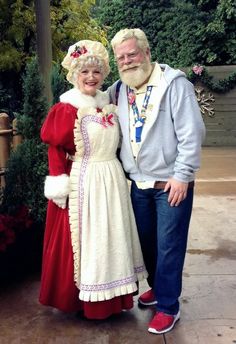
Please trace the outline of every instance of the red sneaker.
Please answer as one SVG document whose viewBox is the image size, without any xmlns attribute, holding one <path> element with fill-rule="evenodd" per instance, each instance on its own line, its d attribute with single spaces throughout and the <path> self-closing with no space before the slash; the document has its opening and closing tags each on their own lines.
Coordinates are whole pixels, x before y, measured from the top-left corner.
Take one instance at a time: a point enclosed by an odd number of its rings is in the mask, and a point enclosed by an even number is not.
<svg viewBox="0 0 236 344">
<path fill-rule="evenodd" d="M 157 312 L 152 320 L 149 324 L 149 326 L 148 330 L 150 333 L 159 334 L 165 333 L 169 331 L 173 328 L 175 324 L 180 318 L 180 310 L 176 315 L 172 315 L 166 314 L 162 312 Z"/>
<path fill-rule="evenodd" d="M 139 304 L 140 304 L 144 306 L 148 306 L 157 304 L 157 303 L 154 293 L 152 289 L 151 289 L 147 291 L 140 296 L 138 300 Z"/>
</svg>

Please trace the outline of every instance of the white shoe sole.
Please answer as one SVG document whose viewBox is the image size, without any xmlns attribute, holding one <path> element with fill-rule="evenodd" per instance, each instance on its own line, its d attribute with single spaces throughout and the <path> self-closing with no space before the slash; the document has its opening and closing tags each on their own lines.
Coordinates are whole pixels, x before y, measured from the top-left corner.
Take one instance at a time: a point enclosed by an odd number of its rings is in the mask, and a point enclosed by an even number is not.
<svg viewBox="0 0 236 344">
<path fill-rule="evenodd" d="M 158 331 L 154 328 L 150 327 L 148 328 L 148 332 L 155 334 L 162 334 L 168 332 L 173 329 L 173 326 L 174 328 L 176 322 L 180 319 L 180 310 L 176 315 L 173 322 L 171 326 L 163 330 L 159 331 Z"/>
<path fill-rule="evenodd" d="M 138 303 L 143 306 L 147 306 L 156 305 L 157 303 L 157 301 L 153 301 L 148 303 L 145 303 L 138 299 Z"/>
</svg>

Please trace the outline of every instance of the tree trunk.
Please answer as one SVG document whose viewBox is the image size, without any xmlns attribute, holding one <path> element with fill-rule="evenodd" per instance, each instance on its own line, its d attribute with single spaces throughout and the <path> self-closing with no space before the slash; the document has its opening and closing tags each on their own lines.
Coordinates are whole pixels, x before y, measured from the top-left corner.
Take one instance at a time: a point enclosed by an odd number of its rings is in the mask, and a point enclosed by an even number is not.
<svg viewBox="0 0 236 344">
<path fill-rule="evenodd" d="M 52 44 L 51 31 L 50 8 L 50 1 L 40 0 L 35 0 L 36 20 L 37 44 L 37 50 L 39 63 L 39 67 L 41 72 L 45 88 L 44 93 L 50 105 L 51 105 L 52 101 L 51 79 L 52 59 Z"/>
</svg>

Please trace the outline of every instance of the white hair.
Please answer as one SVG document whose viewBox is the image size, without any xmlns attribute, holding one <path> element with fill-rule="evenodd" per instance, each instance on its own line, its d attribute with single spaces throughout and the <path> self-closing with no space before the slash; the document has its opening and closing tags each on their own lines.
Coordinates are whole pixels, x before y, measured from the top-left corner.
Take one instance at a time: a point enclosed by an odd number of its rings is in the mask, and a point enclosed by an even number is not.
<svg viewBox="0 0 236 344">
<path fill-rule="evenodd" d="M 137 28 L 131 29 L 125 28 L 127 29 L 123 29 L 116 33 L 116 34 L 111 41 L 111 45 L 114 52 L 115 47 L 120 44 L 129 39 L 134 38 L 135 38 L 139 47 L 142 51 L 147 51 L 145 50 L 150 49 L 148 40 L 147 39 L 146 34 L 142 30 Z"/>
</svg>

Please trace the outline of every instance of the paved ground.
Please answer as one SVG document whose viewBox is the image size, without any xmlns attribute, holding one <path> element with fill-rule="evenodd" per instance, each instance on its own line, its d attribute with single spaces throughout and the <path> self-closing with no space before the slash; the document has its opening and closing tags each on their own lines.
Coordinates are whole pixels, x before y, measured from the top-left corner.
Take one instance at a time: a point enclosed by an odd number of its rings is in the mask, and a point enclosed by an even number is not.
<svg viewBox="0 0 236 344">
<path fill-rule="evenodd" d="M 114 344 L 225 344 L 236 343 L 236 180 L 236 147 L 234 148 L 203 148 L 202 167 L 197 176 L 197 182 L 193 213 L 190 230 L 190 234 L 183 281 L 183 291 L 181 299 L 181 318 L 172 332 L 160 336 L 149 334 L 147 330 L 147 324 L 154 313 L 154 309 L 139 309 L 136 302 L 134 309 L 105 321 L 89 321 L 74 315 L 66 315 L 39 305 L 37 301 L 39 286 L 39 278 L 37 274 L 29 277 L 23 281 L 0 289 L 0 344 Z M 147 285 L 142 284 L 140 289 L 145 290 Z"/>
</svg>

